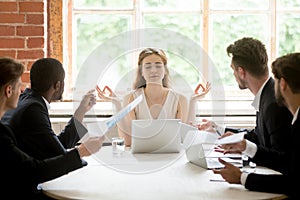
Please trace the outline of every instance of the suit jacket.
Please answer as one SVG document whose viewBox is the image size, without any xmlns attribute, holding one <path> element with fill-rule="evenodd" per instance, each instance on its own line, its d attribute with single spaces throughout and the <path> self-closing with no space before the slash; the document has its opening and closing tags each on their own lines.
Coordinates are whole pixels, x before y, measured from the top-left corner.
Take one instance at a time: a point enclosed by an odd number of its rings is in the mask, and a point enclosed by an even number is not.
<svg viewBox="0 0 300 200">
<path fill-rule="evenodd" d="M 290 139 L 287 137 L 287 133 L 290 133 L 291 127 L 292 115 L 289 111 L 285 106 L 281 106 L 277 103 L 275 98 L 274 83 L 274 79 L 270 78 L 265 85 L 262 91 L 260 99 L 259 110 L 256 114 L 256 124 L 255 129 L 251 130 L 246 130 L 247 134 L 245 134 L 245 138 L 261 146 L 268 148 L 274 149 L 280 151 L 284 151 L 288 148 Z M 241 129 L 226 128 L 225 131 L 240 132 L 245 130 Z"/>
<path fill-rule="evenodd" d="M 10 128 L 6 125 L 0 122 L 0 141 L 1 163 L 1 180 L 3 184 L 0 188 L 1 192 L 1 195 L 8 197 L 11 199 L 38 199 L 37 192 L 37 185 L 43 182 L 54 179 L 65 174 L 74 170 L 82 167 L 86 165 L 86 162 L 82 162 L 80 158 L 77 150 L 72 150 L 63 155 L 43 160 L 38 160 L 31 157 L 18 148 L 17 141 L 14 134 Z"/>
<path fill-rule="evenodd" d="M 13 110 L 9 111 L 2 117 L 2 121 L 8 123 L 13 129 L 17 139 L 20 148 L 28 154 L 38 159 L 43 159 L 48 158 L 62 154 L 66 153 L 68 149 L 74 147 L 79 140 L 87 131 L 83 125 L 73 117 L 70 120 L 62 132 L 57 136 L 52 129 L 48 111 L 47 107 L 41 95 L 30 89 L 26 89 L 20 96 L 17 108 Z"/>
<path fill-rule="evenodd" d="M 288 133 L 289 132 L 285 132 L 289 138 L 289 148 L 284 152 L 279 152 L 275 150 L 270 149 L 259 146 L 256 154 L 253 159 L 256 160 L 264 160 L 265 166 L 275 166 L 275 169 L 280 170 L 280 168 L 287 168 L 287 171 L 283 170 L 283 175 L 271 175 L 249 174 L 246 180 L 245 187 L 250 190 L 260 191 L 264 192 L 281 193 L 288 195 L 290 199 L 299 199 L 300 197 L 299 188 L 297 183 L 300 179 L 300 174 L 298 168 L 299 165 L 296 165 L 297 161 L 297 158 L 299 158 L 300 152 L 299 144 L 300 138 L 300 112 L 297 119 L 294 123 L 291 130 L 292 130 L 290 137 Z"/>
</svg>

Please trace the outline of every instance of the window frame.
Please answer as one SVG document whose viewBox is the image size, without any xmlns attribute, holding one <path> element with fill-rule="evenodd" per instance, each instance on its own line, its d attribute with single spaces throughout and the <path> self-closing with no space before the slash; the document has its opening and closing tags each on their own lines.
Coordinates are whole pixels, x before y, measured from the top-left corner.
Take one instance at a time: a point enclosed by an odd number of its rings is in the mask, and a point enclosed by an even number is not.
<svg viewBox="0 0 300 200">
<path fill-rule="evenodd" d="M 72 66 L 74 65 L 72 56 L 73 42 L 72 34 L 73 26 L 73 19 L 72 17 L 74 13 L 101 13 L 118 14 L 123 13 L 132 15 L 132 28 L 135 29 L 142 28 L 142 15 L 146 13 L 152 13 L 157 12 L 166 13 L 175 12 L 177 11 L 156 11 L 152 9 L 141 11 L 141 0 L 133 0 L 133 9 L 115 9 L 111 10 L 105 9 L 83 9 L 73 8 L 74 0 L 63 1 L 63 5 L 61 7 L 61 1 L 57 0 L 52 1 L 48 0 L 50 8 L 48 23 L 49 28 L 48 31 L 48 55 L 51 57 L 57 57 L 63 60 L 66 72 L 66 84 L 65 93 L 71 92 L 72 84 Z M 202 10 L 201 9 L 202 18 L 202 28 L 201 44 L 205 52 L 210 52 L 212 47 L 210 43 L 210 36 L 211 24 L 210 17 L 214 14 L 255 14 L 262 13 L 267 14 L 269 23 L 269 32 L 268 43 L 265 47 L 268 49 L 269 61 L 269 65 L 277 56 L 277 27 L 276 21 L 277 15 L 285 13 L 300 13 L 298 9 L 294 8 L 278 9 L 276 5 L 280 0 L 269 0 L 269 8 L 265 10 L 211 10 L 209 4 L 211 0 L 201 0 Z M 254 110 L 252 113 L 251 100 L 254 97 L 250 97 L 243 100 L 249 102 L 249 108 L 241 109 L 236 112 L 241 113 L 247 112 L 247 116 L 254 115 Z M 244 97 L 250 95 L 249 91 L 240 91 L 238 95 L 242 95 Z M 209 73 L 208 69 L 204 67 L 203 74 L 204 77 L 208 77 Z M 50 42 L 55 41 L 54 45 L 63 46 L 63 48 L 53 48 Z M 60 9 L 62 14 L 58 15 L 54 11 Z M 61 37 L 57 37 L 57 33 L 66 33 Z M 136 54 L 133 58 L 132 64 L 136 62 Z M 205 111 L 205 115 L 209 116 L 211 112 Z M 70 99 L 66 99 L 63 101 L 73 101 Z M 237 104 L 232 101 L 233 106 Z M 210 99 L 204 100 L 202 101 L 210 101 Z M 62 20 L 62 26 L 59 25 Z M 63 54 L 63 58 L 59 57 Z M 231 101 L 230 97 L 227 101 Z M 198 10 L 193 12 L 199 12 Z"/>
<path fill-rule="evenodd" d="M 72 55 L 72 46 L 73 42 L 72 33 L 73 28 L 72 19 L 73 14 L 87 13 L 95 13 L 99 14 L 103 13 L 108 14 L 130 14 L 132 17 L 132 21 L 133 29 L 142 28 L 142 20 L 141 18 L 142 14 L 159 12 L 163 14 L 168 13 L 173 13 L 178 11 L 156 11 L 153 9 L 141 10 L 141 4 L 140 0 L 133 0 L 133 9 L 130 8 L 126 9 L 89 9 L 85 8 L 83 9 L 73 8 L 74 0 L 67 0 L 64 6 L 66 7 L 65 11 L 67 11 L 65 17 L 61 19 L 65 22 L 64 27 L 65 37 L 63 41 L 61 37 L 56 40 L 61 40 L 60 44 L 64 44 L 63 50 L 59 49 L 55 52 L 49 54 L 56 55 L 64 55 L 63 60 L 66 67 L 67 74 L 69 78 L 66 83 L 66 92 L 70 92 L 70 89 L 72 81 L 69 76 L 72 74 L 72 68 L 73 64 Z M 244 13 L 251 14 L 266 13 L 266 10 L 214 10 L 210 9 L 209 4 L 209 0 L 202 0 L 203 9 L 202 10 L 202 36 L 199 38 L 202 38 L 202 46 L 205 52 L 210 52 L 211 49 L 209 37 L 210 27 L 210 16 L 214 14 L 239 14 Z M 266 48 L 270 50 L 269 55 L 269 60 L 270 62 L 276 58 L 276 52 L 277 48 L 276 39 L 277 38 L 276 31 L 276 15 L 277 11 L 276 4 L 277 0 L 269 0 L 269 9 L 267 12 L 269 20 L 270 26 L 269 34 L 270 32 L 271 36 L 269 39 L 269 46 Z M 204 68 L 203 71 L 203 76 L 206 77 L 209 75 L 208 69 Z M 57 0 L 50 4 L 57 4 L 57 7 L 60 7 L 60 3 Z M 288 12 L 291 10 L 282 11 L 280 12 Z M 193 12 L 200 12 L 198 11 L 190 11 Z M 57 22 L 59 22 L 55 19 L 52 19 Z M 53 36 L 51 40 L 55 39 Z M 53 29 L 54 25 L 50 28 Z"/>
</svg>

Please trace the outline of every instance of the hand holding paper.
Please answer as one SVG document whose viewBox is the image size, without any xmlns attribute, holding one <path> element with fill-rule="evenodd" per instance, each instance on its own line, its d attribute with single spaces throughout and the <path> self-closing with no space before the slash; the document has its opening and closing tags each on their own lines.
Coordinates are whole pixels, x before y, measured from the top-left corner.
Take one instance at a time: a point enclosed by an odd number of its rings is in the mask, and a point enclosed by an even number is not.
<svg viewBox="0 0 300 200">
<path fill-rule="evenodd" d="M 217 140 L 216 143 L 222 148 L 215 149 L 215 151 L 221 152 L 224 154 L 240 153 L 244 151 L 246 147 L 246 141 L 244 138 L 244 134 L 247 132 L 243 132 L 239 133 L 228 136 L 222 138 Z"/>
<path fill-rule="evenodd" d="M 90 123 L 86 126 L 88 126 L 88 133 L 81 138 L 79 142 L 83 142 L 87 137 L 92 136 L 100 136 L 104 135 L 118 122 L 123 118 L 131 111 L 141 102 L 143 98 L 141 94 L 139 97 L 138 97 L 124 108 L 116 114 L 108 119 L 108 120 L 100 122 Z"/>
<path fill-rule="evenodd" d="M 233 134 L 229 136 L 224 137 L 217 140 L 216 139 L 216 144 L 221 145 L 227 144 L 231 144 L 241 142 L 244 138 L 244 134 L 247 132 L 242 132 L 234 134 Z"/>
</svg>

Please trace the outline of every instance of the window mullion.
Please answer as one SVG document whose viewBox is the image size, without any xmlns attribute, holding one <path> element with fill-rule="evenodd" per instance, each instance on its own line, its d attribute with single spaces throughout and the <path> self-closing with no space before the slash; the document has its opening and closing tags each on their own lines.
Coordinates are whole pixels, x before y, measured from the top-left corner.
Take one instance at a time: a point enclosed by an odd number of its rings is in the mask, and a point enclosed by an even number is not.
<svg viewBox="0 0 300 200">
<path fill-rule="evenodd" d="M 270 25 L 270 49 L 271 47 L 270 52 L 269 61 L 271 61 L 275 60 L 276 56 L 276 39 L 277 41 L 276 34 L 277 33 L 276 26 L 276 1 L 278 0 L 271 0 L 269 1 L 270 9 L 269 21 Z"/>
<path fill-rule="evenodd" d="M 203 13 L 202 17 L 203 31 L 203 36 L 202 43 L 203 49 L 209 56 L 209 29 L 210 31 L 209 22 L 209 14 L 210 16 L 209 9 L 209 0 L 203 0 Z M 202 68 L 203 72 L 203 77 L 209 77 L 207 66 L 208 66 L 208 60 L 207 56 L 204 56 L 203 62 L 203 66 L 206 66 Z"/>
</svg>

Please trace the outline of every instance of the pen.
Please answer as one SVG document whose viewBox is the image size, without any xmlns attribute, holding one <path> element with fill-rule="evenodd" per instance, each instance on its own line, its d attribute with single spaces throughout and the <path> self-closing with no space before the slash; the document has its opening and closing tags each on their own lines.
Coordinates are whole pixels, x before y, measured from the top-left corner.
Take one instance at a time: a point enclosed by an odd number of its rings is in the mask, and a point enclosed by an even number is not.
<svg viewBox="0 0 300 200">
<path fill-rule="evenodd" d="M 223 179 L 210 179 L 211 182 L 227 182 Z"/>
<path fill-rule="evenodd" d="M 214 126 L 213 127 L 213 128 L 220 137 L 221 135 L 221 134 L 219 130 Z"/>
<path fill-rule="evenodd" d="M 219 130 L 215 129 L 218 135 L 221 136 L 221 132 L 220 134 Z"/>
</svg>

